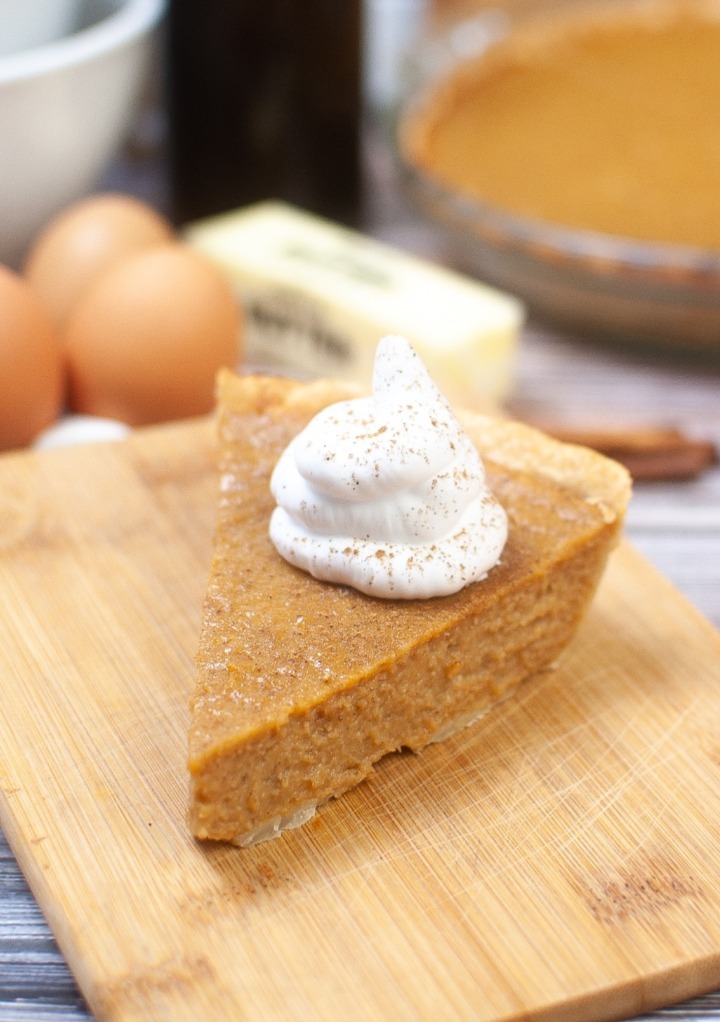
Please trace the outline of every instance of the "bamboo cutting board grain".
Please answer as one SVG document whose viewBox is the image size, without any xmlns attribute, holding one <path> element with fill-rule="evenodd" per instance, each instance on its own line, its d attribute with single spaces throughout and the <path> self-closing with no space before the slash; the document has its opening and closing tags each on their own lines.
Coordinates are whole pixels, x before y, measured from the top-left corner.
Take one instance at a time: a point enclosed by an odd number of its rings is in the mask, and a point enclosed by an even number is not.
<svg viewBox="0 0 720 1022">
<path fill-rule="evenodd" d="M 617 551 L 588 619 L 558 668 L 535 680 L 474 728 L 420 754 L 387 757 L 371 780 L 325 808 L 308 826 L 250 850 L 196 845 L 185 828 L 187 708 L 214 513 L 211 423 L 199 421 L 138 432 L 127 442 L 0 458 L 0 821 L 96 1018 L 119 1020 L 363 1019 L 586 1020 L 620 1018 L 720 986 L 720 636 L 627 545 Z"/>
</svg>

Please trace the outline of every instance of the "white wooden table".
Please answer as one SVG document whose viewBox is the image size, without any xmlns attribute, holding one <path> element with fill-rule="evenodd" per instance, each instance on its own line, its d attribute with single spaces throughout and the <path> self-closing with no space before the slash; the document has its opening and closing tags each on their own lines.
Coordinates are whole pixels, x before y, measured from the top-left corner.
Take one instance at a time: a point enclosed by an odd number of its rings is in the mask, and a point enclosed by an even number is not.
<svg viewBox="0 0 720 1022">
<path fill-rule="evenodd" d="M 514 403 L 544 418 L 573 417 L 678 425 L 720 445 L 720 360 L 713 364 L 599 347 L 577 338 L 565 337 L 533 325 L 526 330 L 521 346 Z M 637 486 L 626 526 L 630 540 L 720 629 L 720 467 L 715 467 L 692 482 L 646 483 Z M 68 970 L 5 841 L 0 834 L 0 1022 L 79 1022 L 90 1018 Z M 425 229 L 394 194 L 388 180 L 389 168 L 384 156 L 370 166 L 370 179 L 381 182 L 370 202 L 370 230 L 379 236 L 418 253 L 443 258 Z M 720 1020 L 720 975 L 717 993 L 655 1013 L 645 1019 Z"/>
</svg>

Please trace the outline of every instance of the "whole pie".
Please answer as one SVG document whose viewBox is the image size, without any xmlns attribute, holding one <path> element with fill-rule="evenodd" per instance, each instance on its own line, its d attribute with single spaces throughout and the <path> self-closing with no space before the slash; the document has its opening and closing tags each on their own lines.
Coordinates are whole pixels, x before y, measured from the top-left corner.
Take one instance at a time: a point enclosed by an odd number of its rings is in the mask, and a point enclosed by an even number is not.
<svg viewBox="0 0 720 1022">
<path fill-rule="evenodd" d="M 714 5 L 698 0 L 604 0 L 600 3 L 545 4 L 533 16 L 516 19 L 515 27 L 486 47 L 476 58 L 459 61 L 449 73 L 433 81 L 403 124 L 400 143 L 409 164 L 444 186 L 508 212 L 565 227 L 643 240 L 715 248 L 720 247 L 720 149 L 717 145 L 717 112 L 720 105 L 720 22 Z M 491 11 L 486 27 L 492 32 L 497 11 Z"/>
<path fill-rule="evenodd" d="M 528 678 L 550 665 L 570 640 L 596 588 L 609 553 L 618 538 L 630 492 L 629 476 L 620 465 L 587 449 L 560 443 L 517 423 L 470 414 L 460 416 L 484 461 L 488 482 L 508 514 L 509 536 L 500 562 L 487 577 L 450 596 L 418 600 L 377 599 L 340 584 L 323 582 L 284 561 L 271 543 L 267 527 L 274 503 L 269 486 L 270 474 L 286 445 L 322 407 L 352 395 L 349 386 L 327 381 L 305 384 L 278 378 L 224 374 L 218 380 L 219 505 L 213 557 L 202 619 L 189 738 L 190 824 L 195 836 L 246 845 L 307 821 L 319 804 L 361 782 L 384 754 L 403 748 L 418 749 L 472 722 Z"/>
</svg>

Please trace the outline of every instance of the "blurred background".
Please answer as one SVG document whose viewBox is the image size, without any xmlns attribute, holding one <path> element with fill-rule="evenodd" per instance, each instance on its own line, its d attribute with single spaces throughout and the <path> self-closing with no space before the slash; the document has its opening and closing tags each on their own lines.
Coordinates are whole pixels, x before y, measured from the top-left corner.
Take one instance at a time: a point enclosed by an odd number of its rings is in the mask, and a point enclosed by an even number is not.
<svg viewBox="0 0 720 1022">
<path fill-rule="evenodd" d="M 406 58 L 441 9 L 448 18 L 453 4 L 437 0 L 327 0 L 302 4 L 273 1 L 265 4 L 210 3 L 199 8 L 187 0 L 170 0 L 164 22 L 155 38 L 144 90 L 126 143 L 107 173 L 103 186 L 131 189 L 172 217 L 177 224 L 267 198 L 281 198 L 356 227 L 376 226 L 379 219 L 376 173 L 390 174 L 393 132 L 392 120 L 403 86 Z"/>
<path fill-rule="evenodd" d="M 628 235 L 619 239 L 504 215 L 507 210 L 475 201 L 453 187 L 442 189 L 398 146 L 397 123 L 451 67 L 484 52 L 495 36 L 536 14 L 577 5 L 569 0 L 318 0 L 301 5 L 277 0 L 264 4 L 208 2 L 201 11 L 188 0 L 172 0 L 154 41 L 149 72 L 129 137 L 101 184 L 139 194 L 180 224 L 266 198 L 280 198 L 462 270 L 521 296 L 534 316 L 584 336 L 608 337 L 717 358 L 720 332 L 720 258 L 717 247 L 660 244 Z M 651 136 L 663 119 L 693 140 L 687 159 L 699 167 L 695 177 L 677 178 L 684 194 L 671 203 L 682 207 L 691 189 L 707 195 L 719 167 L 712 120 L 686 121 L 692 104 L 682 109 L 682 87 L 674 98 L 652 83 L 676 78 L 672 69 L 648 66 L 647 92 L 633 116 L 642 118 L 643 102 L 648 108 L 647 123 L 622 129 L 645 141 L 646 172 L 660 180 L 673 143 Z M 711 47 L 693 58 L 699 69 L 693 86 L 709 108 L 719 101 Z M 627 186 L 621 162 L 641 144 L 624 140 L 625 152 L 609 154 L 603 189 L 620 193 Z M 594 0 L 598 9 L 633 7 L 632 1 Z M 697 199 L 693 216 L 704 218 L 702 198 Z"/>
<path fill-rule="evenodd" d="M 453 68 L 480 56 L 531 16 L 572 7 L 578 0 L 244 0 L 38 0 L 0 3 L 0 133 L 0 262 L 20 269 L 37 234 L 58 213 L 88 193 L 114 191 L 137 196 L 178 228 L 265 199 L 280 199 L 519 297 L 528 309 L 507 410 L 534 419 L 624 420 L 644 426 L 666 418 L 688 420 L 690 404 L 711 433 L 716 427 L 718 355 L 720 351 L 720 246 L 680 245 L 579 229 L 509 211 L 433 174 L 399 132 L 452 79 Z M 649 65 L 645 81 L 635 115 L 646 122 L 626 128 L 603 186 L 620 196 L 627 184 L 616 162 L 642 149 L 658 179 L 672 152 L 652 135 L 658 124 L 680 125 L 693 146 L 690 171 L 708 154 L 702 187 L 685 187 L 665 208 L 681 221 L 691 198 L 698 218 L 714 224 L 718 212 L 702 203 L 716 193 L 718 81 L 713 51 L 720 34 L 712 17 L 702 27 L 704 49 L 682 39 L 675 67 Z M 634 10 L 635 0 L 585 0 L 601 12 Z M 699 102 L 686 100 L 678 85 L 687 68 L 692 70 Z M 661 10 L 692 9 L 694 0 L 652 0 Z M 555 144 L 572 150 L 573 140 L 550 134 L 541 147 L 552 155 Z M 531 181 L 537 168 L 524 149 L 518 177 Z M 480 126 L 467 148 L 471 159 L 487 145 Z M 571 100 L 578 82 L 566 70 L 561 90 Z M 562 179 L 553 184 L 559 194 L 574 194 L 577 181 Z M 606 371 L 613 377 L 605 389 L 599 384 Z M 691 120 L 704 106 L 706 120 Z"/>
</svg>

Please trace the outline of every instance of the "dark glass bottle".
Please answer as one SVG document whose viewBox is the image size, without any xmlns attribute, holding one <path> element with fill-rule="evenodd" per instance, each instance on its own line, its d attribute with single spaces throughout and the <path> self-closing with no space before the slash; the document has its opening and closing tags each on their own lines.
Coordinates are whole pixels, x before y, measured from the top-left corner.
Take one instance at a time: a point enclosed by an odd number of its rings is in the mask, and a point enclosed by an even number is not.
<svg viewBox="0 0 720 1022">
<path fill-rule="evenodd" d="M 166 54 L 171 216 L 178 224 L 263 199 L 281 199 L 347 224 L 358 223 L 361 183 L 360 160 L 362 28 L 362 0 L 171 0 L 166 29 Z"/>
</svg>

